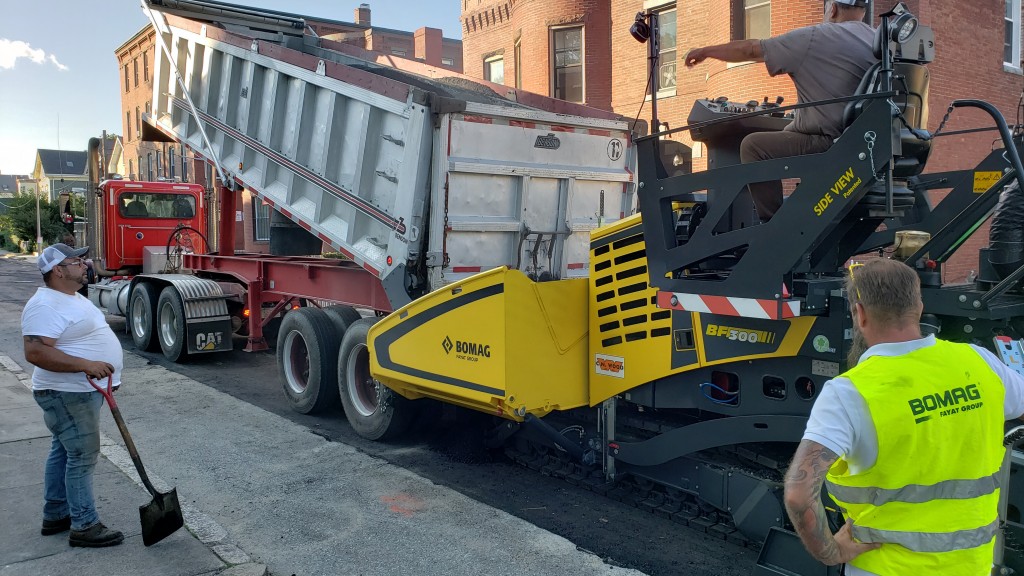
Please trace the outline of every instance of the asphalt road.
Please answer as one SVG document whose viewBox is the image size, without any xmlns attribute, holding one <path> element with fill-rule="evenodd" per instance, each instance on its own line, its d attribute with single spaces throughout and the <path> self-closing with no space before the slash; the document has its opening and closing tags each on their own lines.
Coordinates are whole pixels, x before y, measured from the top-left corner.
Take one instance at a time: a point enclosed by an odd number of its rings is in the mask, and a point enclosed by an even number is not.
<svg viewBox="0 0 1024 576">
<path fill-rule="evenodd" d="M 440 425 L 420 425 L 405 440 L 385 444 L 365 441 L 352 432 L 339 407 L 335 413 L 313 416 L 298 414 L 288 407 L 280 384 L 274 352 L 242 353 L 243 340 L 236 338 L 234 352 L 193 357 L 183 364 L 170 363 L 159 353 L 137 352 L 125 331 L 123 318 L 110 320 L 126 351 L 262 409 L 285 418 L 332 442 L 339 442 L 386 461 L 561 536 L 603 558 L 609 564 L 632 568 L 655 576 L 679 574 L 717 576 L 749 573 L 756 559 L 756 553 L 632 507 L 513 464 L 503 454 L 486 450 L 477 442 L 488 421 L 464 411 L 448 412 Z M 27 368 L 21 351 L 20 327 L 16 325 L 16 313 L 41 283 L 36 267 L 24 261 L 0 258 L 0 309 L 5 310 L 0 325 L 0 349 Z M 125 384 L 130 384 L 131 373 L 125 374 Z M 311 434 L 309 442 L 320 441 Z"/>
</svg>

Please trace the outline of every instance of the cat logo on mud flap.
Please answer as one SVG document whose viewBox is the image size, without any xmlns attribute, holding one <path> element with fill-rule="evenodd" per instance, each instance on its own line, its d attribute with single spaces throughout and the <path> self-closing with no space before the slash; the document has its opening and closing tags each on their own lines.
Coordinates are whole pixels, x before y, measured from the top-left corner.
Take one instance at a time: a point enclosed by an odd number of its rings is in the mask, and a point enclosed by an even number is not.
<svg viewBox="0 0 1024 576">
<path fill-rule="evenodd" d="M 197 350 L 215 350 L 217 346 L 223 341 L 223 332 L 210 332 L 208 333 L 200 333 L 196 335 L 196 346 Z"/>
<path fill-rule="evenodd" d="M 595 373 L 620 379 L 624 378 L 624 358 L 599 354 L 595 354 Z"/>
</svg>

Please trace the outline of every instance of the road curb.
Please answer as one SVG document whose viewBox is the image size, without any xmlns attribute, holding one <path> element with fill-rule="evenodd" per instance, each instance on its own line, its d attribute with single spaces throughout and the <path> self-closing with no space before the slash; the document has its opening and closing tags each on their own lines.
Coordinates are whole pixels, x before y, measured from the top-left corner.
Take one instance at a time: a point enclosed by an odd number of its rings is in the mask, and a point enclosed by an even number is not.
<svg viewBox="0 0 1024 576">
<path fill-rule="evenodd" d="M 186 502 L 182 502 L 181 507 L 186 529 L 198 540 L 204 544 L 228 566 L 225 570 L 218 572 L 218 576 L 265 576 L 269 574 L 265 565 L 254 563 L 249 555 L 236 545 L 227 541 L 228 532 L 210 517 Z M 126 449 L 101 432 L 100 437 L 102 455 L 141 488 L 145 488 Z M 18 379 L 27 389 L 31 390 L 31 375 L 24 371 L 19 364 L 7 355 L 0 354 L 0 366 Z M 169 491 L 172 487 L 151 472 L 147 471 L 150 480 L 157 491 Z"/>
</svg>

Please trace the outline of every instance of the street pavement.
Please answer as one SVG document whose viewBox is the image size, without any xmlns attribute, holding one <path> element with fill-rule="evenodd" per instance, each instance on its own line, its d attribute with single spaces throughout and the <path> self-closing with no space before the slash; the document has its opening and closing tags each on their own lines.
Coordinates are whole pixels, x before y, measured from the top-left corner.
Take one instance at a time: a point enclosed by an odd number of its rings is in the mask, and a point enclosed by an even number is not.
<svg viewBox="0 0 1024 576">
<path fill-rule="evenodd" d="M 277 575 L 507 575 L 534 574 L 635 576 L 641 572 L 612 566 L 563 538 L 349 446 L 326 439 L 303 427 L 126 352 L 123 385 L 116 397 L 151 479 L 160 491 L 175 486 L 186 515 L 186 528 L 148 549 L 141 542 L 137 507 L 151 500 L 139 483 L 116 427 L 105 407 L 101 426 L 103 450 L 95 481 L 98 510 L 104 523 L 127 534 L 123 545 L 105 549 L 69 548 L 66 535 L 40 536 L 43 466 L 50 438 L 29 390 L 30 381 L 20 349 L 0 349 L 0 535 L 0 576 L 17 575 L 242 575 L 271 573 Z M 0 330 L 18 330 L 12 309 L 7 306 L 0 315 Z M 253 378 L 276 378 L 277 374 L 253 374 Z"/>
</svg>

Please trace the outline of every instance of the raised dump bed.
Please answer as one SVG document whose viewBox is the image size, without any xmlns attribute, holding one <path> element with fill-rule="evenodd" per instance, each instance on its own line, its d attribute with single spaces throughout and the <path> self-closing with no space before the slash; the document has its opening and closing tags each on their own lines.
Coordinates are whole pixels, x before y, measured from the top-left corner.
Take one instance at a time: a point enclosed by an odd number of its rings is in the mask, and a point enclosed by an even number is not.
<svg viewBox="0 0 1024 576">
<path fill-rule="evenodd" d="M 626 123 L 595 110 L 592 117 L 552 112 L 508 101 L 489 88 L 462 77 L 432 78 L 380 65 L 328 47 L 338 44 L 307 35 L 229 27 L 233 31 L 169 13 L 154 14 L 168 51 L 158 49 L 154 69 L 154 110 L 149 123 L 198 154 L 217 157 L 231 178 L 380 279 L 395 309 L 430 290 L 497 266 L 509 266 L 537 279 L 582 277 L 587 275 L 589 231 L 634 212 L 633 174 L 634 156 Z M 552 110 L 565 109 L 565 104 L 531 94 L 531 104 L 550 102 Z M 206 147 L 199 121 L 212 147 Z"/>
</svg>

